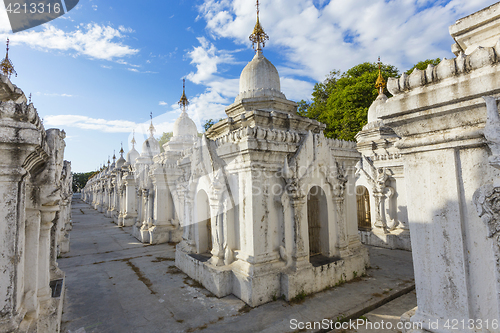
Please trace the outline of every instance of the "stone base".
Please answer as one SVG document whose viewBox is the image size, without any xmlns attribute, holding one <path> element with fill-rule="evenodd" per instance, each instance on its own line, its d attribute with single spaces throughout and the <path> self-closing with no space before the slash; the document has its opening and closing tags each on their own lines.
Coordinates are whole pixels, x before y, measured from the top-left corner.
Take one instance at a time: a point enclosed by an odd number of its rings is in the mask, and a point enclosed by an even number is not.
<svg viewBox="0 0 500 333">
<path fill-rule="evenodd" d="M 182 231 L 179 229 L 174 229 L 174 227 L 170 225 L 162 225 L 158 226 L 153 226 L 148 229 L 149 233 L 149 244 L 160 244 L 170 242 L 176 242 L 180 241 L 179 238 L 182 239 Z"/>
<path fill-rule="evenodd" d="M 140 233 L 140 227 L 138 227 L 135 223 L 132 227 L 132 233 L 131 231 L 132 236 L 139 240 L 141 240 Z"/>
<path fill-rule="evenodd" d="M 425 314 L 419 313 L 418 306 L 404 313 L 401 317 L 401 321 L 403 325 L 402 333 L 451 333 L 459 331 L 462 332 L 477 332 L 474 330 L 462 330 L 460 325 L 463 319 L 467 326 L 468 319 L 464 318 L 460 319 L 455 318 L 459 324 L 453 327 L 452 325 L 447 326 L 445 325 L 448 320 L 436 317 L 432 317 Z M 493 333 L 498 331 L 492 330 Z M 491 323 L 491 320 L 488 321 Z"/>
<path fill-rule="evenodd" d="M 70 235 L 68 234 L 66 234 L 62 241 L 61 241 L 59 246 L 60 252 L 61 254 L 68 253 L 70 250 Z"/>
<path fill-rule="evenodd" d="M 125 227 L 129 227 L 134 225 L 136 221 L 137 216 L 131 215 L 125 215 L 123 219 L 123 226 Z"/>
<path fill-rule="evenodd" d="M 309 294 L 321 291 L 329 287 L 332 287 L 341 282 L 351 280 L 364 274 L 369 264 L 368 250 L 364 246 L 360 246 L 341 259 L 327 264 L 315 267 L 308 262 L 300 268 L 291 272 L 283 272 L 281 280 L 281 293 L 288 301 L 300 294 Z"/>
<path fill-rule="evenodd" d="M 285 267 L 285 261 L 277 260 L 259 264 L 251 264 L 242 260 L 238 260 L 229 265 L 221 266 L 215 266 L 211 264 L 211 260 L 203 261 L 195 258 L 185 251 L 186 247 L 181 242 L 176 249 L 176 266 L 193 279 L 199 282 L 207 289 L 219 297 L 233 294 L 249 305 L 253 307 L 269 302 L 279 297 L 284 296 L 286 300 L 290 300 L 299 294 L 304 293 L 308 294 L 320 291 L 332 286 L 341 281 L 352 280 L 355 276 L 361 276 L 369 265 L 368 252 L 364 246 L 359 246 L 348 256 L 335 262 L 320 266 L 314 267 L 308 262 L 302 262 L 299 268 L 294 270 Z"/>
<path fill-rule="evenodd" d="M 140 241 L 140 242 L 149 244 L 150 241 L 149 230 L 142 227 L 143 226 L 139 227 L 135 225 L 132 230 L 132 235 Z"/>
<path fill-rule="evenodd" d="M 38 318 L 36 318 L 35 312 L 26 314 L 20 324 L 18 329 L 9 331 L 10 332 L 27 333 L 25 332 L 52 333 L 59 333 L 61 324 L 64 296 L 65 298 L 65 278 L 63 278 L 63 284 L 61 288 L 61 293 L 59 297 L 52 297 L 40 303 L 39 306 Z"/>
<path fill-rule="evenodd" d="M 402 315 L 400 319 L 403 324 L 402 333 L 413 333 L 426 332 L 422 329 L 418 330 L 420 329 L 414 327 L 414 325 L 411 321 L 411 317 L 414 316 L 417 309 L 417 307 L 414 308 L 406 312 Z"/>
<path fill-rule="evenodd" d="M 25 316 L 25 309 L 24 312 L 18 314 L 14 317 L 9 318 L 0 320 L 0 333 L 21 332 L 29 332 L 29 328 L 36 325 L 31 325 L 32 319 L 28 322 L 26 319 L 30 317 Z M 21 321 L 22 317 L 26 318 Z"/>
<path fill-rule="evenodd" d="M 191 278 L 202 283 L 204 287 L 218 297 L 223 297 L 232 293 L 233 281 L 233 274 L 229 266 L 221 266 L 217 267 L 212 265 L 208 262 L 203 262 L 190 256 L 190 255 L 182 251 L 178 245 L 176 249 L 176 257 L 175 262 L 177 267 L 187 274 Z"/>
<path fill-rule="evenodd" d="M 117 216 L 119 216 L 119 212 L 115 210 L 114 209 L 111 213 L 111 216 L 110 216 L 115 224 L 120 225 L 119 217 Z"/>
<path fill-rule="evenodd" d="M 368 245 L 392 249 L 398 249 L 402 250 L 411 251 L 411 246 L 410 235 L 409 230 L 399 229 L 390 232 L 386 234 L 381 228 L 375 228 L 370 231 L 359 231 L 360 238 L 362 243 Z"/>
<path fill-rule="evenodd" d="M 250 264 L 246 261 L 238 260 L 232 264 L 233 268 L 233 294 L 249 305 L 253 307 L 272 301 L 279 297 L 281 293 L 280 291 L 281 287 L 282 272 L 285 268 L 285 262 L 280 260 L 273 261 L 263 264 Z"/>
<path fill-rule="evenodd" d="M 123 216 L 122 214 L 119 214 L 117 218 L 117 225 L 120 227 L 124 227 Z"/>
</svg>

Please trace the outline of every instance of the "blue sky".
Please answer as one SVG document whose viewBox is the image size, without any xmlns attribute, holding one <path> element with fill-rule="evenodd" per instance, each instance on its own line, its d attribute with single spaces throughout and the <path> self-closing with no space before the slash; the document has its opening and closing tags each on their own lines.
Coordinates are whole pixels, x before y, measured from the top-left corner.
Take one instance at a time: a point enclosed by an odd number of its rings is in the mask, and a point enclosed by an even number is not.
<svg viewBox="0 0 500 333">
<path fill-rule="evenodd" d="M 158 136 L 169 130 L 180 113 L 177 103 L 182 93 L 182 79 L 186 77 L 186 93 L 191 102 L 188 112 L 200 129 L 205 119 L 217 119 L 225 116 L 224 108 L 233 102 L 238 92 L 239 73 L 254 54 L 248 39 L 255 23 L 255 2 L 251 0 L 165 0 L 161 1 L 99 0 L 80 0 L 78 6 L 67 14 L 44 25 L 14 34 L 10 31 L 7 15 L 0 3 L 0 41 L 11 39 L 10 57 L 19 76 L 11 79 L 28 95 L 32 93 L 32 100 L 47 128 L 58 127 L 67 132 L 65 159 L 72 161 L 73 172 L 94 171 L 116 150 L 117 158 L 121 141 L 128 152 L 133 129 L 136 133 L 138 151 L 146 135 L 151 111 Z M 495 3 L 490 0 L 413 1 L 407 0 L 261 0 L 261 23 L 270 37 L 263 54 L 277 67 L 281 77 L 282 92 L 290 99 L 296 101 L 310 97 L 314 83 L 323 80 L 332 69 L 345 70 L 364 61 L 375 62 L 378 57 L 404 71 L 420 60 L 439 57 L 453 58 L 450 48 L 453 43 L 447 28 L 458 19 Z M 1 47 L 1 59 L 5 50 Z"/>
</svg>

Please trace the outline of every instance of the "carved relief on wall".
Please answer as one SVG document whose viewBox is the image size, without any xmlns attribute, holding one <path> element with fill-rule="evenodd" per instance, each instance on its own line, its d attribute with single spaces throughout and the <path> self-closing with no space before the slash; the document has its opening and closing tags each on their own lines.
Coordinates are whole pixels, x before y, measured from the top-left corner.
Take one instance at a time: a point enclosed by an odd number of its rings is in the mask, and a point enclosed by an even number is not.
<svg viewBox="0 0 500 333">
<path fill-rule="evenodd" d="M 498 242 L 500 239 L 500 186 L 495 186 L 491 184 L 483 186 L 476 191 L 473 196 L 473 201 L 476 207 L 478 214 L 486 225 L 488 229 L 488 238 L 496 238 L 498 247 L 500 244 Z"/>
<path fill-rule="evenodd" d="M 334 163 L 335 167 L 332 170 L 332 174 L 326 175 L 326 179 L 332 188 L 333 195 L 338 198 L 342 198 L 343 200 L 344 195 L 345 187 L 348 181 L 346 169 L 344 165 L 339 163 L 335 161 Z"/>
<path fill-rule="evenodd" d="M 497 103 L 497 99 L 491 96 L 483 96 L 484 101 L 485 99 L 487 110 L 487 117 L 486 124 L 484 130 L 484 135 L 486 139 L 492 154 L 489 158 L 489 164 L 495 168 L 500 169 L 500 117 L 498 108 Z"/>
<path fill-rule="evenodd" d="M 473 196 L 473 202 L 480 218 L 486 224 L 487 230 L 487 237 L 492 239 L 492 248 L 494 253 L 496 265 L 497 291 L 497 299 L 500 306 L 500 184 L 487 184 L 478 189 Z"/>
</svg>

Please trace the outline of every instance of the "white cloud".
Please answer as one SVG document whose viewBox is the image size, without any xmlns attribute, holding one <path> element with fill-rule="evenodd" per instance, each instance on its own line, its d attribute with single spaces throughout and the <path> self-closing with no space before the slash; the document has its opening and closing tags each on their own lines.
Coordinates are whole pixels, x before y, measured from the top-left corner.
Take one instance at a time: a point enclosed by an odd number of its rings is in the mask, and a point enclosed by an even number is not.
<svg viewBox="0 0 500 333">
<path fill-rule="evenodd" d="M 197 38 L 201 45 L 193 48 L 187 55 L 191 60 L 191 64 L 195 65 L 197 69 L 196 73 L 192 72 L 188 74 L 187 78 L 191 81 L 197 84 L 209 81 L 213 78 L 213 74 L 218 73 L 218 64 L 232 64 L 236 62 L 230 51 L 224 50 L 218 50 L 213 43 L 211 43 L 204 37 Z"/>
<path fill-rule="evenodd" d="M 132 28 L 128 27 L 129 28 L 122 26 L 124 25 L 120 25 L 118 28 L 118 30 L 124 33 L 131 33 L 135 32 Z"/>
<path fill-rule="evenodd" d="M 160 101 L 159 104 L 161 106 L 166 106 L 169 104 L 164 101 Z"/>
<path fill-rule="evenodd" d="M 302 99 L 306 100 L 310 98 L 312 90 L 313 90 L 314 84 L 302 80 L 296 79 L 289 77 L 285 77 L 281 76 L 281 89 L 289 100 L 299 101 Z"/>
<path fill-rule="evenodd" d="M 73 95 L 62 93 L 64 94 L 52 93 L 46 93 L 42 94 L 45 96 L 56 97 L 74 97 Z"/>
<path fill-rule="evenodd" d="M 107 133 L 128 133 L 128 150 L 132 149 L 131 141 L 134 135 L 136 142 L 135 147 L 140 153 L 143 142 L 150 136 L 150 120 L 142 123 L 137 123 L 125 120 L 110 120 L 94 118 L 78 115 L 50 115 L 43 118 L 45 128 L 56 127 L 65 129 L 67 133 L 71 133 L 71 128 L 76 128 Z M 153 122 L 155 130 L 154 133 L 155 138 L 159 138 L 164 132 L 171 132 L 173 129 L 174 121 L 171 120 L 172 114 L 166 113 L 153 118 Z"/>
<path fill-rule="evenodd" d="M 134 122 L 123 120 L 110 120 L 91 118 L 86 116 L 74 115 L 50 115 L 45 117 L 44 118 L 44 125 L 49 126 L 74 127 L 83 129 L 94 130 L 111 133 L 130 132 L 136 128 L 138 124 Z"/>
<path fill-rule="evenodd" d="M 281 89 L 290 100 L 310 99 L 314 81 L 323 81 L 332 69 L 339 69 L 343 71 L 357 64 L 368 61 L 374 63 L 380 54 L 383 62 L 395 65 L 402 71 L 419 61 L 430 58 L 451 57 L 450 47 L 453 41 L 448 32 L 448 27 L 456 20 L 488 5 L 488 0 L 457 0 L 433 2 L 429 0 L 357 0 L 353 1 L 335 0 L 274 0 L 261 4 L 260 21 L 270 38 L 267 47 L 284 59 L 278 69 L 281 76 Z M 189 114 L 199 126 L 207 119 L 217 119 L 225 116 L 224 111 L 238 93 L 238 79 L 225 77 L 222 65 L 239 65 L 233 55 L 241 50 L 219 50 L 216 42 L 221 38 L 229 38 L 235 43 L 250 48 L 248 37 L 255 24 L 255 2 L 244 0 L 205 0 L 198 8 L 199 12 L 198 20 L 205 20 L 207 30 L 213 41 L 203 37 L 197 38 L 200 44 L 186 54 L 197 69 L 186 76 L 188 80 L 205 86 L 205 91 L 190 100 Z"/>
<path fill-rule="evenodd" d="M 207 119 L 219 119 L 225 117 L 225 107 L 233 102 L 234 99 L 239 92 L 239 79 L 228 79 L 221 76 L 224 72 L 220 69 L 220 65 L 231 65 L 238 64 L 233 55 L 234 52 L 239 52 L 240 50 L 229 51 L 217 49 L 214 44 L 210 42 L 204 37 L 197 38 L 201 46 L 194 47 L 191 51 L 187 53 L 187 57 L 191 59 L 191 64 L 195 65 L 197 70 L 188 74 L 186 78 L 196 84 L 204 85 L 206 88 L 204 92 L 194 97 L 190 98 L 190 103 L 188 113 L 200 130 Z M 176 109 L 177 105 L 173 105 L 171 109 Z"/>
<path fill-rule="evenodd" d="M 144 74 L 158 74 L 158 72 L 150 71 L 140 71 L 136 68 L 128 68 L 126 69 L 132 72 Z"/>
<path fill-rule="evenodd" d="M 205 121 L 209 119 L 218 119 L 226 117 L 225 111 L 225 107 L 231 103 L 231 100 L 222 96 L 219 92 L 212 90 L 208 89 L 207 91 L 191 99 L 191 103 L 189 106 L 188 114 L 198 126 L 198 128 L 201 128 Z"/>
<path fill-rule="evenodd" d="M 489 5 L 492 1 L 484 0 L 455 0 L 431 3 L 424 0 L 396 0 L 392 1 L 376 0 L 358 0 L 354 1 L 334 0 L 329 1 L 295 0 L 277 0 L 261 3 L 261 23 L 270 37 L 269 47 L 278 48 L 296 74 L 320 81 L 333 69 L 345 70 L 359 63 L 367 61 L 375 62 L 378 56 L 382 56 L 382 61 L 396 65 L 401 71 L 421 60 L 438 57 L 451 56 L 450 47 L 453 41 L 448 32 L 448 27 L 457 19 Z M 241 45 L 249 45 L 248 36 L 251 32 L 255 23 L 255 7 L 253 2 L 244 0 L 205 0 L 199 8 L 200 18 L 205 20 L 208 31 L 216 38 L 230 38 Z"/>
<path fill-rule="evenodd" d="M 4 6 L 3 7 L 0 3 L 0 33 L 4 32 L 8 32 L 11 31 L 11 28 L 8 16 Z"/>
<path fill-rule="evenodd" d="M 260 21 L 270 38 L 269 48 L 285 60 L 279 68 L 282 90 L 290 100 L 310 99 L 314 81 L 323 81 L 331 70 L 338 69 L 344 71 L 357 64 L 368 61 L 375 62 L 378 56 L 382 56 L 382 61 L 396 66 L 402 71 L 419 61 L 430 58 L 451 57 L 450 47 L 453 41 L 448 32 L 448 27 L 458 19 L 484 7 L 489 4 L 487 0 L 453 0 L 446 2 L 432 2 L 428 0 L 357 0 L 353 1 L 335 0 L 275 0 L 261 4 Z M 240 45 L 251 47 L 248 38 L 255 24 L 255 2 L 244 0 L 205 0 L 198 8 L 199 12 L 198 20 L 205 20 L 208 33 L 213 37 L 213 43 L 203 37 L 198 38 L 200 45 L 188 52 L 187 56 L 196 67 L 196 71 L 188 74 L 187 79 L 206 88 L 204 92 L 191 99 L 190 114 L 199 126 L 207 119 L 217 119 L 225 116 L 224 109 L 238 93 L 238 79 L 225 78 L 220 64 L 234 65 L 238 63 L 232 55 L 241 50 L 218 50 L 216 44 L 219 38 L 228 38 Z"/>
<path fill-rule="evenodd" d="M 131 133 L 135 130 L 135 133 L 147 135 L 149 134 L 150 121 L 142 123 L 138 123 L 126 120 L 110 120 L 99 118 L 92 118 L 87 116 L 75 115 L 51 115 L 44 117 L 44 127 L 70 127 L 109 133 Z M 166 115 L 161 115 L 154 118 L 153 121 L 157 134 L 160 133 L 171 131 L 173 126 L 173 122 L 166 119 Z"/>
<path fill-rule="evenodd" d="M 105 26 L 94 23 L 90 23 L 86 25 L 80 25 L 75 31 L 66 32 L 49 24 L 44 25 L 43 31 L 25 31 L 10 35 L 6 33 L 0 33 L 0 41 L 10 37 L 12 45 L 21 44 L 25 44 L 33 48 L 44 50 L 56 50 L 73 52 L 74 55 L 84 55 L 94 59 L 111 60 L 136 54 L 140 51 L 120 42 L 125 36 L 118 30 L 110 26 Z"/>
</svg>

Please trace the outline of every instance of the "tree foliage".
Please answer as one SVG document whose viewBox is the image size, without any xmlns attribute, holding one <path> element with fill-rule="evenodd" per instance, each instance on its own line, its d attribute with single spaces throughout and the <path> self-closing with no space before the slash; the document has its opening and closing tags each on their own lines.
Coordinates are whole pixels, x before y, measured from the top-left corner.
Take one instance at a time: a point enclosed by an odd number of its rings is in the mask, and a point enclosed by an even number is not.
<svg viewBox="0 0 500 333">
<path fill-rule="evenodd" d="M 378 92 L 374 85 L 379 73 L 378 64 L 366 62 L 353 67 L 342 74 L 336 70 L 332 71 L 323 82 L 317 83 L 314 88 L 311 102 L 301 101 L 298 107 L 298 113 L 304 116 L 315 119 L 326 124 L 325 136 L 345 140 L 354 140 L 354 137 L 362 128 L 367 122 L 367 115 L 368 109 L 372 102 L 376 99 Z M 381 64 L 382 74 L 385 80 L 389 77 L 394 77 L 398 76 L 398 69 L 391 65 Z M 389 92 L 384 92 L 389 96 Z"/>
<path fill-rule="evenodd" d="M 72 173 L 73 180 L 72 183 L 72 188 L 74 193 L 75 193 L 84 188 L 89 178 L 93 176 L 95 174 L 99 172 L 97 171 L 90 171 L 92 172 L 78 173 Z"/>
<path fill-rule="evenodd" d="M 203 127 L 205 131 L 205 132 L 212 126 L 220 121 L 224 119 L 225 118 L 222 118 L 217 120 L 213 119 L 210 119 L 206 120 L 204 124 L 203 123 Z"/>
<path fill-rule="evenodd" d="M 437 66 L 441 61 L 440 57 L 435 59 L 428 59 L 424 61 L 421 61 L 414 65 L 412 68 L 405 72 L 406 74 L 410 75 L 413 71 L 416 68 L 420 70 L 425 70 L 428 66 L 430 64 Z"/>
<path fill-rule="evenodd" d="M 158 140 L 160 147 L 160 151 L 162 152 L 164 151 L 163 146 L 166 143 L 172 138 L 173 134 L 173 132 L 163 132 L 162 136 L 161 136 Z"/>
</svg>

